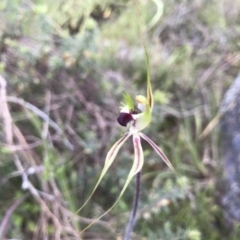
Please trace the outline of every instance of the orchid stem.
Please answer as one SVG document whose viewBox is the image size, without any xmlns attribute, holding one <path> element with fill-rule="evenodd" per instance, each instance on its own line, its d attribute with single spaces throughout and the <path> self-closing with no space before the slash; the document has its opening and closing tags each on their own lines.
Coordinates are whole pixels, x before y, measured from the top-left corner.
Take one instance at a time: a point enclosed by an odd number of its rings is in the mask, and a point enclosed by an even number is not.
<svg viewBox="0 0 240 240">
<path fill-rule="evenodd" d="M 133 230 L 136 220 L 136 215 L 138 208 L 140 196 L 141 186 L 141 171 L 136 174 L 136 179 L 135 194 L 133 202 L 132 210 L 131 215 L 128 222 L 126 229 L 125 236 L 124 235 L 124 240 L 130 240 L 131 238 L 131 234 Z"/>
</svg>

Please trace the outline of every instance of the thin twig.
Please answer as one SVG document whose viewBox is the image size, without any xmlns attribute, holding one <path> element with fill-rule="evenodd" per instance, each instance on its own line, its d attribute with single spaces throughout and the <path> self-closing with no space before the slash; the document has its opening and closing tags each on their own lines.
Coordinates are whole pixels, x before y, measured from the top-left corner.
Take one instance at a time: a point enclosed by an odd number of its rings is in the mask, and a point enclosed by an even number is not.
<svg viewBox="0 0 240 240">
<path fill-rule="evenodd" d="M 38 108 L 30 103 L 25 101 L 22 99 L 11 96 L 12 97 L 8 96 L 7 99 L 8 102 L 11 102 L 16 103 L 32 111 L 33 112 L 42 119 L 50 125 L 58 134 L 63 136 L 63 141 L 66 147 L 71 150 L 74 150 L 74 147 L 64 135 L 62 130 L 48 115 Z"/>
<path fill-rule="evenodd" d="M 4 237 L 6 233 L 8 227 L 7 227 L 11 216 L 12 214 L 15 210 L 29 195 L 28 193 L 24 195 L 23 196 L 23 197 L 15 201 L 9 208 L 6 212 L 0 224 L 0 239 L 4 239 Z"/>
</svg>

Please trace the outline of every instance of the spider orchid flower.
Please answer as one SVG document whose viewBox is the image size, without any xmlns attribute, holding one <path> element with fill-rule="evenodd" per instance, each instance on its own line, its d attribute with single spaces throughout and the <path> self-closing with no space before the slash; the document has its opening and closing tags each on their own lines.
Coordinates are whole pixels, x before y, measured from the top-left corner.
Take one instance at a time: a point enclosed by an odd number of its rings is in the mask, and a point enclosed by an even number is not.
<svg viewBox="0 0 240 240">
<path fill-rule="evenodd" d="M 151 139 L 141 132 L 144 129 L 150 124 L 152 117 L 153 102 L 153 98 L 151 86 L 150 77 L 148 77 L 147 82 L 147 97 L 140 95 L 136 96 L 137 110 L 134 107 L 134 102 L 128 93 L 124 93 L 123 97 L 124 101 L 120 107 L 120 114 L 117 120 L 120 125 L 125 127 L 129 124 L 129 129 L 111 148 L 107 154 L 104 166 L 100 176 L 92 192 L 87 200 L 77 212 L 79 212 L 87 203 L 93 194 L 100 183 L 105 174 L 112 164 L 116 157 L 120 149 L 128 138 L 132 136 L 134 149 L 134 158 L 132 167 L 129 173 L 125 183 L 115 203 L 102 215 L 89 225 L 82 231 L 84 231 L 91 226 L 94 222 L 98 220 L 106 214 L 115 206 L 122 196 L 133 177 L 142 169 L 144 162 L 144 156 L 141 143 L 141 139 L 145 140 L 152 146 L 155 151 L 174 173 L 175 171 L 172 165 L 161 149 L 154 143 Z"/>
</svg>

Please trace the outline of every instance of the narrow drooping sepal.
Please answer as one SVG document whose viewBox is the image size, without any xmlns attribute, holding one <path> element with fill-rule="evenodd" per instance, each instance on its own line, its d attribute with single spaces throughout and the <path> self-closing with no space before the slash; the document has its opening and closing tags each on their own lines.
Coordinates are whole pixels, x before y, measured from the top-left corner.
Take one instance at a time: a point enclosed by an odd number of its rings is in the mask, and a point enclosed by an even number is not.
<svg viewBox="0 0 240 240">
<path fill-rule="evenodd" d="M 133 137 L 134 150 L 135 154 L 134 161 L 131 169 L 129 173 L 126 181 L 118 197 L 112 206 L 103 214 L 99 217 L 97 218 L 90 224 L 85 228 L 82 231 L 82 233 L 87 229 L 93 225 L 93 224 L 104 216 L 114 208 L 121 198 L 126 190 L 129 184 L 135 175 L 142 169 L 144 158 L 142 149 L 140 136 L 138 134 L 134 134 Z"/>
<path fill-rule="evenodd" d="M 147 94 L 148 102 L 151 110 L 152 112 L 153 108 L 154 103 L 152 90 L 151 83 L 150 74 L 148 71 L 147 76 Z"/>
<path fill-rule="evenodd" d="M 130 133 L 126 133 L 123 137 L 118 140 L 112 147 L 107 154 L 105 161 L 104 167 L 98 180 L 92 192 L 88 198 L 78 211 L 76 213 L 80 212 L 81 210 L 87 203 L 90 199 L 106 173 L 109 168 L 112 164 L 117 154 L 121 147 L 131 135 Z"/>
<path fill-rule="evenodd" d="M 104 167 L 102 171 L 102 172 L 101 176 L 102 174 L 104 175 L 113 162 L 119 150 L 124 143 L 131 135 L 129 132 L 128 133 L 124 133 L 126 134 L 116 142 L 112 147 L 107 154 L 105 161 Z"/>
<path fill-rule="evenodd" d="M 139 133 L 139 135 L 151 145 L 155 151 L 162 159 L 172 171 L 176 174 L 176 172 L 174 168 L 169 160 L 160 148 L 148 137 L 144 134 L 143 133 Z"/>
</svg>

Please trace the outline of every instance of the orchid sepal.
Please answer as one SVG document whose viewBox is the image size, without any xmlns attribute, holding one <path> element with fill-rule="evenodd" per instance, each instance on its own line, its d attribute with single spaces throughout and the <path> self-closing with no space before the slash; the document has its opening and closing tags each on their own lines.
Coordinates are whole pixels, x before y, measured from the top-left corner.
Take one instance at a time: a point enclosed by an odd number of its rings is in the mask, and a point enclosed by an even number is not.
<svg viewBox="0 0 240 240">
<path fill-rule="evenodd" d="M 119 201 L 123 195 L 134 176 L 139 172 L 140 172 L 143 166 L 144 160 L 144 156 L 141 144 L 141 139 L 139 134 L 133 134 L 134 155 L 134 159 L 132 167 L 129 173 L 125 183 L 118 197 L 112 206 L 105 212 L 99 217 L 94 220 L 94 221 L 85 228 L 82 231 L 82 233 L 90 227 L 97 221 L 99 220 L 114 208 Z"/>
<path fill-rule="evenodd" d="M 153 110 L 154 102 L 152 89 L 150 75 L 149 71 L 148 70 L 147 77 L 147 95 L 148 103 L 150 107 L 151 111 Z"/>
<path fill-rule="evenodd" d="M 130 132 L 134 133 L 135 132 L 139 132 L 146 128 L 150 123 L 152 118 L 151 110 L 149 105 L 147 103 L 145 106 L 145 111 L 141 113 L 136 115 L 136 119 L 132 122 L 132 124 L 130 128 Z"/>
<path fill-rule="evenodd" d="M 146 46 L 144 42 L 145 41 L 142 41 L 145 55 L 145 59 L 147 75 L 147 95 L 148 103 L 152 112 L 153 109 L 154 103 L 152 88 L 151 83 L 150 71 L 150 67 L 149 58 Z M 143 40 L 143 37 L 142 39 Z"/>
<path fill-rule="evenodd" d="M 120 108 L 122 113 L 123 112 L 130 113 L 130 111 L 134 109 L 134 102 L 131 97 L 128 93 L 124 92 L 123 95 L 123 103 L 121 103 L 122 106 Z"/>
<path fill-rule="evenodd" d="M 104 166 L 101 173 L 99 178 L 90 195 L 84 203 L 78 210 L 76 213 L 79 213 L 88 202 L 94 193 L 104 176 L 109 168 L 112 164 L 115 159 L 118 152 L 122 146 L 131 135 L 131 133 L 127 132 L 124 136 L 119 139 L 111 148 L 107 154 L 105 161 Z"/>
<path fill-rule="evenodd" d="M 161 158 L 172 171 L 176 174 L 177 174 L 173 166 L 170 161 L 161 149 L 161 148 L 156 145 L 151 139 L 144 134 L 143 133 L 139 133 L 140 136 L 150 144 L 155 151 Z"/>
</svg>

